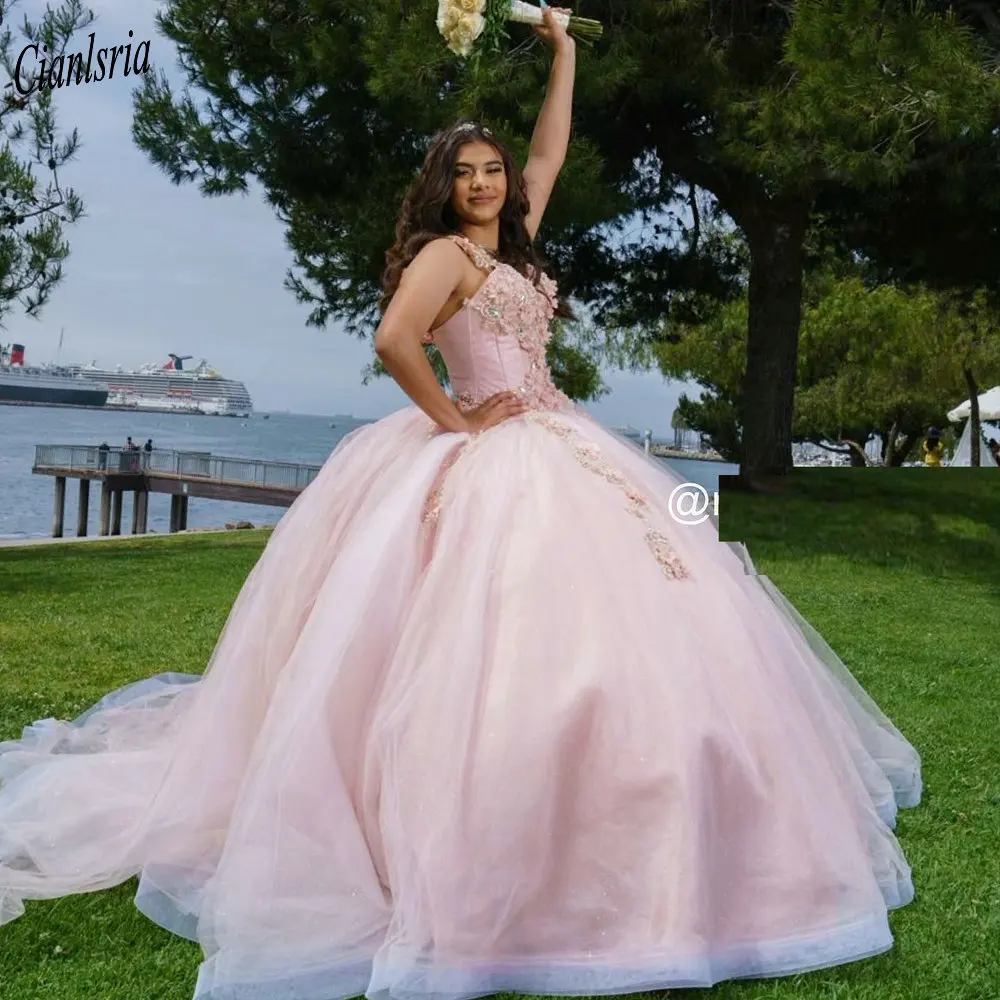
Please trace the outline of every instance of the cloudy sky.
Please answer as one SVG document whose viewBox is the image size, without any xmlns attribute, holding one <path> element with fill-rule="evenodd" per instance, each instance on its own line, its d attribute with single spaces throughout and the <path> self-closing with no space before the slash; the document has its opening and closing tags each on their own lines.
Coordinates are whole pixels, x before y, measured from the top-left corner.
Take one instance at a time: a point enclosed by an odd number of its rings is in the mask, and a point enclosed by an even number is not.
<svg viewBox="0 0 1000 1000">
<path fill-rule="evenodd" d="M 292 256 L 284 244 L 283 229 L 256 189 L 249 195 L 207 200 L 193 184 L 178 188 L 134 146 L 130 133 L 133 78 L 122 78 L 118 69 L 113 79 L 56 92 L 58 120 L 63 129 L 78 127 L 82 148 L 60 177 L 83 197 L 87 216 L 70 229 L 71 252 L 63 280 L 38 321 L 9 313 L 0 339 L 25 343 L 28 362 L 55 361 L 61 329 L 65 331 L 61 361 L 131 366 L 166 360 L 168 352 L 205 358 L 223 374 L 246 382 L 257 409 L 380 417 L 409 402 L 389 378 L 362 387 L 361 371 L 371 359 L 371 346 L 345 334 L 336 324 L 319 331 L 305 325 L 306 312 L 282 286 Z M 651 428 L 658 436 L 669 433 L 671 414 L 684 385 L 665 383 L 659 376 L 609 372 L 604 375 L 612 394 L 588 408 L 605 424 Z M 151 62 L 179 82 L 174 46 L 155 31 L 154 16 L 159 4 L 150 0 L 92 0 L 97 47 L 151 41 Z M 45 5 L 27 0 L 8 14 L 7 25 L 14 27 L 26 12 L 34 18 Z"/>
</svg>

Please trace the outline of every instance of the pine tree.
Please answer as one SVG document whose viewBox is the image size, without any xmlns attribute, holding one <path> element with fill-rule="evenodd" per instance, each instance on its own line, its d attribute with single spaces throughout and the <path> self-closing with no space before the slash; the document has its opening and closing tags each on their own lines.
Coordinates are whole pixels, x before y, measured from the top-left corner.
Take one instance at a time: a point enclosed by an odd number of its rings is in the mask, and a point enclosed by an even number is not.
<svg viewBox="0 0 1000 1000">
<path fill-rule="evenodd" d="M 94 15 L 77 0 L 65 0 L 57 8 L 48 7 L 38 23 L 24 17 L 17 35 L 11 28 L 11 14 L 18 4 L 0 1 L 0 58 L 12 82 L 0 98 L 0 259 L 0 319 L 19 306 L 29 316 L 37 316 L 63 275 L 62 265 L 70 253 L 64 234 L 64 224 L 77 222 L 84 214 L 81 198 L 60 180 L 60 170 L 75 154 L 80 144 L 76 128 L 65 138 L 58 134 L 51 89 L 37 87 L 29 77 L 38 70 L 33 56 L 22 61 L 19 87 L 13 84 L 20 54 L 35 44 L 52 59 L 66 52 L 74 38 L 93 23 Z"/>
<path fill-rule="evenodd" d="M 656 328 L 674 305 L 691 301 L 690 291 L 731 297 L 734 277 L 700 238 L 700 217 L 677 207 L 702 191 L 744 233 L 750 255 L 747 353 L 738 414 L 745 472 L 782 471 L 791 464 L 792 419 L 806 234 L 824 197 L 858 218 L 860 201 L 848 202 L 845 193 L 886 191 L 951 143 L 980 141 L 996 123 L 1000 81 L 991 71 L 988 42 L 961 18 L 976 17 L 972 4 L 870 0 L 581 0 L 576 10 L 605 24 L 604 42 L 579 54 L 572 148 L 538 239 L 541 251 L 554 263 L 564 291 L 585 302 L 596 325 Z M 207 195 L 246 190 L 254 177 L 285 224 L 296 261 L 287 286 L 313 309 L 314 324 L 337 318 L 357 337 L 374 330 L 379 279 L 403 190 L 420 163 L 428 134 L 463 114 L 484 119 L 524 157 L 544 92 L 550 57 L 526 30 L 511 25 L 513 52 L 464 67 L 445 47 L 434 26 L 434 0 L 170 0 L 158 19 L 162 32 L 177 44 L 188 83 L 208 96 L 201 104 L 191 93 L 175 96 L 165 78 L 148 75 L 136 99 L 134 138 L 175 182 L 198 181 Z"/>
</svg>

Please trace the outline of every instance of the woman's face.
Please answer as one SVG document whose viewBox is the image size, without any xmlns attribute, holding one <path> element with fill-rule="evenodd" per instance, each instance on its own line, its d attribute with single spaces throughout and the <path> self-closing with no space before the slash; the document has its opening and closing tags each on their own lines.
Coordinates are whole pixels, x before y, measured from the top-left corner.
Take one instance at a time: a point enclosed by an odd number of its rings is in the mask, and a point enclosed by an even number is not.
<svg viewBox="0 0 1000 1000">
<path fill-rule="evenodd" d="M 492 222 L 499 214 L 505 202 L 507 190 L 507 179 L 502 161 L 498 152 L 490 145 L 479 141 L 463 144 L 458 151 L 454 171 L 451 204 L 457 215 L 466 222 L 482 225 Z"/>
</svg>

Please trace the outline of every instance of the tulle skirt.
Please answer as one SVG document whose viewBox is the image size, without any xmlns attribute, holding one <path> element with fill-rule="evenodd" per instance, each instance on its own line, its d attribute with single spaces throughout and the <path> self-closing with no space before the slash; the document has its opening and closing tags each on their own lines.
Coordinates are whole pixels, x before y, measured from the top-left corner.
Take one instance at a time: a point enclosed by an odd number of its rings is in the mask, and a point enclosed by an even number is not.
<svg viewBox="0 0 1000 1000">
<path fill-rule="evenodd" d="M 831 650 L 752 564 L 744 547 L 720 543 L 714 524 L 680 525 L 667 507 L 680 478 L 580 412 L 527 414 L 476 437 L 435 432 L 424 414 L 409 407 L 349 435 L 279 524 L 240 593 L 205 673 L 159 675 L 115 691 L 74 721 L 40 720 L 0 748 L 0 924 L 23 913 L 23 901 L 97 890 L 140 875 L 136 905 L 153 921 L 203 947 L 195 1000 L 337 1000 L 348 997 L 457 1000 L 506 990 L 552 995 L 616 993 L 794 973 L 868 957 L 892 946 L 887 911 L 912 899 L 911 873 L 892 830 L 897 808 L 919 802 L 920 758 Z"/>
</svg>

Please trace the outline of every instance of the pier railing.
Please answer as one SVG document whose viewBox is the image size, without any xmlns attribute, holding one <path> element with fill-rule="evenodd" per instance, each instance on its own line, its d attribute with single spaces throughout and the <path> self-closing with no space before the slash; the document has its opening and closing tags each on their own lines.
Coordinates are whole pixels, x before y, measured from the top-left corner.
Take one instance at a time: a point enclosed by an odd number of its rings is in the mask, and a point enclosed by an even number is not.
<svg viewBox="0 0 1000 1000">
<path fill-rule="evenodd" d="M 321 466 L 231 457 L 215 456 L 206 452 L 180 451 L 156 449 L 150 452 L 89 446 L 51 445 L 36 445 L 34 464 L 35 470 L 63 470 L 80 473 L 87 472 L 197 479 L 211 482 L 297 490 L 303 490 L 319 473 Z"/>
</svg>

